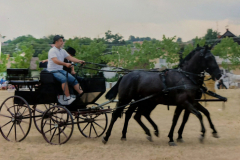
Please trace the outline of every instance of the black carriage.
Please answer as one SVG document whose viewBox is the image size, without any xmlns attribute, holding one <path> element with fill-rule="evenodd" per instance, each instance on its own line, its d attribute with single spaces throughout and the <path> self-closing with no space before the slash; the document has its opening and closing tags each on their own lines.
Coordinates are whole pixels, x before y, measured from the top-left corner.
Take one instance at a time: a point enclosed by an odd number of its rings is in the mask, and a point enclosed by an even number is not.
<svg viewBox="0 0 240 160">
<path fill-rule="evenodd" d="M 62 144 L 68 141 L 73 132 L 74 125 L 76 123 L 82 135 L 88 138 L 95 138 L 100 136 L 105 132 L 108 122 L 107 114 L 105 113 L 112 111 L 108 108 L 104 109 L 99 105 L 96 102 L 106 90 L 105 82 L 105 78 L 76 78 L 82 87 L 84 93 L 81 97 L 77 97 L 75 101 L 70 105 L 63 105 L 59 103 L 59 97 L 64 96 L 60 83 L 55 80 L 52 74 L 46 70 L 43 70 L 40 74 L 40 79 L 29 76 L 29 69 L 7 69 L 7 78 L 10 84 L 14 85 L 16 89 L 15 91 L 15 95 L 8 98 L 3 102 L 0 108 L 0 131 L 4 138 L 9 141 L 15 141 L 19 142 L 26 138 L 30 130 L 32 119 L 37 129 L 43 136 L 46 141 L 51 144 Z M 76 97 L 76 92 L 73 88 L 69 86 L 69 89 L 71 96 Z M 27 86 L 28 90 L 23 90 L 19 88 L 23 85 Z"/>
</svg>

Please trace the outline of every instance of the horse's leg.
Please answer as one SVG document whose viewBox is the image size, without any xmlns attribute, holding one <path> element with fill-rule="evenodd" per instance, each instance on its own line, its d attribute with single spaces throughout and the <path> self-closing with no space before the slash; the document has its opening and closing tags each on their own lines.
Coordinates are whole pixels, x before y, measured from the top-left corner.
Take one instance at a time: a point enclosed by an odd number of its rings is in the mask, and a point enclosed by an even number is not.
<svg viewBox="0 0 240 160">
<path fill-rule="evenodd" d="M 208 110 L 199 103 L 197 103 L 196 106 L 196 108 L 206 116 L 209 122 L 210 126 L 213 131 L 212 133 L 213 137 L 218 138 L 219 138 L 219 137 L 215 128 L 210 117 L 210 114 Z"/>
<path fill-rule="evenodd" d="M 185 110 L 185 111 L 182 123 L 178 131 L 178 135 L 177 142 L 184 142 L 182 138 L 182 134 L 186 123 L 188 120 L 190 112 L 187 110 Z"/>
<path fill-rule="evenodd" d="M 155 131 L 154 130 L 154 134 L 158 137 L 159 137 L 159 132 L 158 127 L 150 117 L 150 114 L 152 111 L 156 106 L 157 105 L 151 105 L 149 109 L 151 109 L 147 111 L 149 112 L 144 112 L 143 114 L 145 117 L 153 127 Z"/>
<path fill-rule="evenodd" d="M 193 104 L 189 103 L 191 102 L 185 101 L 184 105 L 186 106 L 186 109 L 197 116 L 200 122 L 201 126 L 201 130 L 202 134 L 199 139 L 201 143 L 202 142 L 203 142 L 205 134 L 205 128 L 202 120 L 202 116 L 200 112 L 195 108 L 194 108 Z"/>
<path fill-rule="evenodd" d="M 177 106 L 175 110 L 172 122 L 172 125 L 169 133 L 168 136 L 170 140 L 169 143 L 170 146 L 176 146 L 176 144 L 173 139 L 173 133 L 179 117 L 183 109 L 181 108 L 183 107 Z"/>
<path fill-rule="evenodd" d="M 112 129 L 114 124 L 118 117 L 121 117 L 122 112 L 124 108 L 122 107 L 123 108 L 119 108 L 115 110 L 112 114 L 111 122 L 106 133 L 106 135 L 107 136 L 103 137 L 102 141 L 105 145 L 106 144 L 111 134 Z M 117 107 L 123 105 L 127 103 L 120 103 L 120 100 L 117 105 Z"/>
<path fill-rule="evenodd" d="M 137 105 L 132 105 L 134 106 L 130 106 L 128 110 L 127 110 L 125 114 L 125 118 L 124 127 L 123 127 L 121 140 L 126 140 L 126 136 L 128 124 L 129 120 L 131 117 L 133 113 L 137 107 Z"/>
<path fill-rule="evenodd" d="M 148 140 L 151 141 L 152 141 L 152 139 L 149 129 L 143 124 L 141 120 L 141 116 L 143 112 L 144 107 L 143 109 L 143 107 L 139 107 L 134 117 L 134 118 L 143 129 L 148 136 L 147 137 Z"/>
</svg>

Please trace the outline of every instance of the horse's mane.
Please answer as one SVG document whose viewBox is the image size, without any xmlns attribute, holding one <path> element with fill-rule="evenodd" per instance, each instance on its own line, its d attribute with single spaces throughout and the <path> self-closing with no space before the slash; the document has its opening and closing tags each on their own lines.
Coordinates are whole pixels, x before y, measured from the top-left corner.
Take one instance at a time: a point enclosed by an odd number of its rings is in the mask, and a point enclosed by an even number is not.
<svg viewBox="0 0 240 160">
<path fill-rule="evenodd" d="M 178 66 L 179 67 L 181 68 L 186 61 L 189 61 L 194 55 L 196 50 L 197 51 L 198 51 L 202 49 L 202 47 L 198 46 L 188 54 L 185 58 L 181 60 L 181 58 Z"/>
</svg>

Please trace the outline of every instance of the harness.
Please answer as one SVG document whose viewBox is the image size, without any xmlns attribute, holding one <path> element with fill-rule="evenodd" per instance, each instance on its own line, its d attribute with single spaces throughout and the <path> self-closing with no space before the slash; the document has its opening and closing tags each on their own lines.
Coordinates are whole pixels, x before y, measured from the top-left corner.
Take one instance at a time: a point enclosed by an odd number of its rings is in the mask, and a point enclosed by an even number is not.
<svg viewBox="0 0 240 160">
<path fill-rule="evenodd" d="M 195 90 L 199 89 L 201 85 L 195 81 L 192 77 L 193 75 L 194 76 L 202 78 L 204 77 L 204 73 L 202 74 L 196 74 L 189 72 L 183 71 L 183 70 L 179 68 L 180 69 L 167 69 L 161 72 L 160 74 L 163 84 L 164 89 L 162 90 L 165 94 L 165 95 L 170 91 L 178 89 Z M 168 71 L 173 71 L 181 73 L 191 81 L 194 85 L 190 84 L 186 84 L 172 87 L 167 87 L 166 83 L 166 79 L 165 76 L 167 75 Z M 191 75 L 192 75 L 192 76 L 188 76 Z"/>
</svg>

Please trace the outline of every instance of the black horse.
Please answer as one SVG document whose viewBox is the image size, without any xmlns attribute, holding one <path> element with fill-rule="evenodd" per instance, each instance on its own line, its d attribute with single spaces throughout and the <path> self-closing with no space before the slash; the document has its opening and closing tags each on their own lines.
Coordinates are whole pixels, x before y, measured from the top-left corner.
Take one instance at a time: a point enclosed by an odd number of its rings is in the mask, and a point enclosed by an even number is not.
<svg viewBox="0 0 240 160">
<path fill-rule="evenodd" d="M 133 105 L 129 107 L 129 108 L 126 112 L 125 121 L 122 133 L 122 137 L 121 140 L 126 140 L 126 135 L 128 124 L 129 121 L 134 111 L 137 109 L 137 111 L 134 117 L 134 118 L 143 129 L 147 135 L 147 139 L 152 142 L 152 138 L 149 129 L 142 123 L 141 118 L 142 115 L 151 123 L 155 131 L 154 130 L 154 134 L 158 137 L 159 135 L 159 131 L 157 126 L 153 121 L 150 116 L 150 115 L 152 111 L 156 106 L 156 104 L 152 103 L 150 103 L 152 102 L 147 100 L 145 101 L 136 105 Z M 178 106 L 177 107 L 174 114 L 172 126 L 168 137 L 170 138 L 169 144 L 170 146 L 174 146 L 176 145 L 174 141 L 173 140 L 173 132 L 176 125 L 179 117 L 183 109 L 182 107 Z M 206 116 L 213 131 L 212 133 L 213 137 L 218 138 L 220 138 L 219 137 L 215 128 L 211 120 L 209 111 L 205 108 L 199 103 L 196 103 L 194 106 L 197 110 L 201 112 Z M 180 142 L 184 142 L 182 136 L 183 130 L 186 123 L 189 117 L 190 112 L 186 109 L 185 112 L 183 120 L 180 128 L 179 128 L 177 141 Z M 193 50 L 185 59 L 180 62 L 179 67 L 182 67 L 183 63 L 186 63 L 195 53 Z M 203 91 L 206 89 L 202 87 L 197 93 L 195 98 L 197 99 L 201 99 Z M 116 90 L 118 87 L 119 83 L 118 83 L 110 90 Z M 200 141 L 202 142 L 204 137 L 200 136 Z M 198 46 L 195 50 L 199 50 L 202 48 Z M 147 105 L 149 107 L 144 107 Z"/>
<path fill-rule="evenodd" d="M 166 76 L 162 76 L 153 72 L 135 71 L 128 74 L 119 80 L 119 87 L 116 89 L 108 91 L 107 97 L 108 99 L 115 98 L 118 92 L 119 94 L 119 101 L 117 106 L 125 105 L 130 103 L 132 99 L 138 100 L 144 97 L 158 93 L 155 97 L 148 100 L 156 106 L 157 104 L 176 105 L 181 108 L 186 109 L 190 112 L 196 115 L 199 119 L 201 124 L 202 130 L 202 137 L 204 137 L 205 129 L 202 120 L 202 116 L 194 106 L 196 104 L 195 99 L 197 92 L 202 84 L 202 80 L 199 84 L 199 79 L 204 80 L 200 75 L 200 73 L 206 70 L 213 77 L 218 79 L 221 77 L 221 73 L 214 57 L 208 49 L 207 47 L 194 50 L 191 55 L 187 57 L 185 62 L 182 66 L 182 70 L 170 70 L 164 74 Z M 111 123 L 106 133 L 106 137 L 103 137 L 103 142 L 106 143 L 111 133 L 112 128 L 114 124 L 118 117 L 120 117 L 124 107 L 118 108 L 113 112 Z M 167 96 L 165 96 L 167 91 L 168 91 Z M 163 80 L 166 79 L 166 81 Z"/>
</svg>

